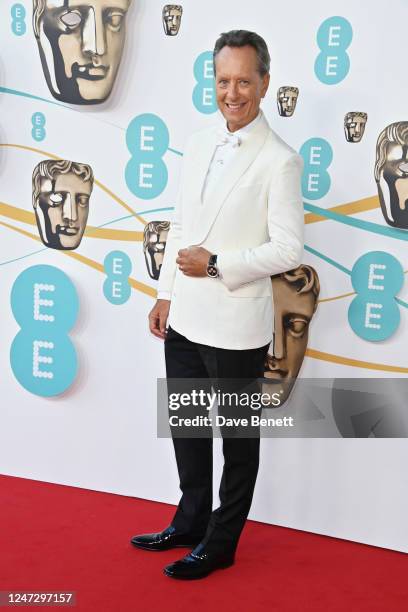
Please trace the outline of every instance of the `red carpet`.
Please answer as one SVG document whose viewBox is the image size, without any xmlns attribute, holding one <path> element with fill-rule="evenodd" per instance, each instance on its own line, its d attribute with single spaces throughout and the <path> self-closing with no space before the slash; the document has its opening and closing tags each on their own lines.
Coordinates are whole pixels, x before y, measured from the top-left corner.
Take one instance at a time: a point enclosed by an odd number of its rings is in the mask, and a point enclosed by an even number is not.
<svg viewBox="0 0 408 612">
<path fill-rule="evenodd" d="M 69 609 L 87 612 L 117 612 L 183 610 L 214 612 L 298 611 L 353 612 L 376 611 L 393 612 L 407 609 L 408 588 L 407 583 L 408 557 L 404 554 L 283 528 L 249 522 L 244 531 L 237 554 L 237 563 L 231 568 L 218 571 L 201 581 L 185 582 L 172 580 L 162 575 L 162 566 L 183 555 L 186 548 L 157 553 L 151 553 L 134 549 L 128 542 L 131 534 L 159 530 L 167 525 L 175 510 L 172 506 L 132 498 L 17 478 L 0 476 L 1 506 L 1 533 L 0 590 L 57 591 L 77 591 L 77 605 Z"/>
</svg>

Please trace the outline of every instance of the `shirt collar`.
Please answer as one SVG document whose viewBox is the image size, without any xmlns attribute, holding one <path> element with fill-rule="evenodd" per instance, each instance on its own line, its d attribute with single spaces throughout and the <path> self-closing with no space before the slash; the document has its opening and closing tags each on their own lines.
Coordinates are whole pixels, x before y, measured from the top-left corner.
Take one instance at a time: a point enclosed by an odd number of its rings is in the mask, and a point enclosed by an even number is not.
<svg viewBox="0 0 408 612">
<path fill-rule="evenodd" d="M 256 118 L 251 121 L 250 123 L 239 129 L 234 132 L 230 132 L 227 127 L 227 124 L 224 119 L 224 128 L 226 133 L 229 134 L 233 134 L 239 137 L 241 140 L 247 136 L 258 123 L 260 121 L 263 114 L 262 110 L 260 109 L 258 114 Z"/>
</svg>

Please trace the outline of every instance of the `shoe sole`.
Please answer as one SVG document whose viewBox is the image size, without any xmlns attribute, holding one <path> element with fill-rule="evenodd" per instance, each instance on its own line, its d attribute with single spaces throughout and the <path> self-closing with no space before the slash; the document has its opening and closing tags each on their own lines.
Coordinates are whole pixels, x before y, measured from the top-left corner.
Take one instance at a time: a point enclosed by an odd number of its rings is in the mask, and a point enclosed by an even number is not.
<svg viewBox="0 0 408 612">
<path fill-rule="evenodd" d="M 173 549 L 174 548 L 195 548 L 198 544 L 199 542 L 187 544 L 181 544 L 173 545 L 161 548 L 153 548 L 139 544 L 135 543 L 131 541 L 131 543 L 134 547 L 153 552 L 160 552 Z"/>
<path fill-rule="evenodd" d="M 229 562 L 218 566 L 212 570 L 206 573 L 199 576 L 180 576 L 170 573 L 168 573 L 164 568 L 163 572 L 166 576 L 174 579 L 183 580 L 195 580 L 207 577 L 208 576 L 215 571 L 219 569 L 226 569 L 234 565 L 234 560 L 233 562 Z"/>
</svg>

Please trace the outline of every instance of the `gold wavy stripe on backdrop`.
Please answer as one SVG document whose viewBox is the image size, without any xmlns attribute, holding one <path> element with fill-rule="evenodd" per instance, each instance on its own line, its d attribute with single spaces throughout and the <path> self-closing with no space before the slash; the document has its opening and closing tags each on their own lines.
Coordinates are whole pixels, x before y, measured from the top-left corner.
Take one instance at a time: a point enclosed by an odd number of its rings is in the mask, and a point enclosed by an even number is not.
<svg viewBox="0 0 408 612">
<path fill-rule="evenodd" d="M 135 232 L 120 230 L 109 230 L 90 226 L 85 231 L 86 236 L 101 238 L 106 239 L 130 241 L 140 241 L 144 238 L 142 232 Z M 378 196 L 372 196 L 360 200 L 331 207 L 327 209 L 345 215 L 350 215 L 374 209 L 380 207 Z M 35 218 L 34 214 L 5 204 L 0 204 L 0 212 L 11 218 L 35 225 Z M 31 151 L 45 155 L 55 159 L 61 159 L 61 158 L 49 153 L 36 148 L 15 144 L 0 144 L 0 146 L 16 148 Z M 147 222 L 133 211 L 121 200 L 107 188 L 95 180 L 98 185 L 116 201 L 122 205 L 144 224 Z M 306 224 L 329 220 L 327 218 L 314 213 L 306 213 L 304 217 Z M 354 295 L 355 291 L 336 296 L 319 299 L 318 303 L 328 302 L 337 300 Z"/>
<path fill-rule="evenodd" d="M 144 225 L 148 223 L 139 215 L 127 204 L 107 187 L 95 178 L 94 183 L 136 218 Z M 52 159 L 59 160 L 64 158 L 48 152 L 29 146 L 10 143 L 0 143 L 0 147 L 6 147 L 29 151 L 37 153 L 45 156 Z"/>
<path fill-rule="evenodd" d="M 341 214 L 346 216 L 371 210 L 379 207 L 380 205 L 378 196 L 373 196 L 348 203 L 334 206 L 327 209 L 327 210 Z M 307 213 L 304 218 L 306 224 L 330 220 L 328 218 L 314 213 Z"/>
<path fill-rule="evenodd" d="M 408 374 L 408 367 L 397 366 L 363 361 L 319 351 L 311 348 L 306 348 L 306 356 L 316 359 L 324 361 L 366 369 Z"/>
<path fill-rule="evenodd" d="M 356 201 L 327 208 L 331 211 L 346 215 L 350 215 L 374 209 L 379 207 L 379 201 L 378 196 L 373 196 Z M 104 191 L 129 212 L 145 225 L 147 222 L 122 200 L 107 187 L 95 179 L 95 183 Z M 0 143 L 0 147 L 7 147 L 30 151 L 46 156 L 53 159 L 63 159 L 63 158 L 37 148 L 24 145 L 9 143 Z M 314 213 L 305 213 L 305 224 L 329 220 L 327 218 Z"/>
<path fill-rule="evenodd" d="M 98 262 L 80 254 L 72 251 L 60 250 L 56 250 L 60 253 L 75 259 L 96 270 L 105 274 L 103 265 Z M 156 298 L 157 294 L 156 290 L 143 283 L 136 280 L 129 276 L 129 283 L 131 287 L 151 297 Z M 29 232 L 2 221 L 0 221 L 0 225 L 24 235 L 42 243 L 40 238 Z"/>
<path fill-rule="evenodd" d="M 356 292 L 348 292 L 350 293 L 341 294 L 337 296 L 319 299 L 318 299 L 317 303 L 320 303 L 318 304 L 325 302 L 333 301 L 345 298 L 356 294 Z"/>
<path fill-rule="evenodd" d="M 100 228 L 92 226 L 87 226 L 84 233 L 88 237 L 103 239 L 134 242 L 139 242 L 143 241 L 143 232 L 122 230 L 105 228 Z M 37 225 L 34 213 L 2 202 L 0 202 L 0 215 L 18 221 L 34 226 Z"/>
<path fill-rule="evenodd" d="M 307 356 L 316 359 L 350 366 L 376 370 L 403 373 L 408 373 L 408 368 L 383 364 L 379 364 L 361 361 L 320 351 L 309 348 L 305 350 Z M 72 251 L 58 251 L 58 252 L 71 257 L 103 273 L 104 269 L 100 263 Z M 129 278 L 130 285 L 135 289 L 155 298 L 157 294 L 156 290 L 132 278 Z M 0 225 L 36 240 L 37 242 L 41 242 L 40 238 L 31 233 L 4 222 L 0 221 Z"/>
</svg>

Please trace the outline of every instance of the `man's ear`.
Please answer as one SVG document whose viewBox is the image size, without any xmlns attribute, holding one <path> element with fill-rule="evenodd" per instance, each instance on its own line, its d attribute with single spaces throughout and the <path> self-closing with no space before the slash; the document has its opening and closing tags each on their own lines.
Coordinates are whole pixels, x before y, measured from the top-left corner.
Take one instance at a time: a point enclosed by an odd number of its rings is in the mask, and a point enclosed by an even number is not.
<svg viewBox="0 0 408 612">
<path fill-rule="evenodd" d="M 264 98 L 268 89 L 270 80 L 270 74 L 268 73 L 262 77 L 262 81 L 261 97 Z"/>
</svg>

